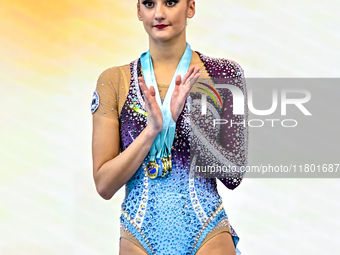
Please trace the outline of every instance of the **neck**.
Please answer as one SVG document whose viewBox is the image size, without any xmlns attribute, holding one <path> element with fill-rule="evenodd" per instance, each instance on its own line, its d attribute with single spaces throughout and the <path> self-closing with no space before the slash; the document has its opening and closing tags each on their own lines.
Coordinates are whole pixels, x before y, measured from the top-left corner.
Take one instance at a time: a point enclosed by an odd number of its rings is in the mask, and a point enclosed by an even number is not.
<svg viewBox="0 0 340 255">
<path fill-rule="evenodd" d="M 177 66 L 181 58 L 185 51 L 186 47 L 186 39 L 185 34 L 177 38 L 175 37 L 168 41 L 156 41 L 149 37 L 149 48 L 151 57 L 153 64 L 154 69 L 162 68 L 171 69 L 176 69 Z"/>
</svg>

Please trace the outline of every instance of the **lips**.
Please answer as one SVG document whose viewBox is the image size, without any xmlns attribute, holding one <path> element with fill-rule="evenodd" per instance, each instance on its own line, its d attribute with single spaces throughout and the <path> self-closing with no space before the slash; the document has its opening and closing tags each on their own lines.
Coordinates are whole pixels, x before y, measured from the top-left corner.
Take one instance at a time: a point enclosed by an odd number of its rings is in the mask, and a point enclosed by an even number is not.
<svg viewBox="0 0 340 255">
<path fill-rule="evenodd" d="M 162 25 L 156 25 L 155 27 L 159 29 L 162 29 L 168 26 L 169 25 L 165 25 L 161 24 Z"/>
</svg>

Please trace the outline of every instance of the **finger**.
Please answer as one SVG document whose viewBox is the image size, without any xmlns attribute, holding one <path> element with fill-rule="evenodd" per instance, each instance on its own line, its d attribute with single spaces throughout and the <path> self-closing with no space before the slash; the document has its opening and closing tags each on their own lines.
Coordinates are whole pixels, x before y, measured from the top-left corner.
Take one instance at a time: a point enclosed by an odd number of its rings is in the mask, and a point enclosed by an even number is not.
<svg viewBox="0 0 340 255">
<path fill-rule="evenodd" d="M 143 93 L 142 95 L 147 109 L 150 109 L 150 104 L 152 101 L 152 97 L 150 95 L 150 88 L 149 90 L 145 83 L 143 78 L 142 77 L 138 77 L 139 82 L 140 86 L 141 89 Z"/>
<path fill-rule="evenodd" d="M 192 79 L 195 80 L 196 83 L 197 80 L 201 75 L 200 71 L 199 73 L 200 69 L 198 69 L 198 71 L 194 73 Z"/>
<path fill-rule="evenodd" d="M 195 67 L 195 69 L 192 74 L 191 77 L 192 78 L 193 78 L 200 75 L 200 67 Z"/>
<path fill-rule="evenodd" d="M 190 78 L 190 76 L 194 70 L 194 69 L 193 65 L 192 67 L 190 67 L 188 71 L 183 78 L 183 84 L 185 84 L 185 83 L 188 78 L 189 76 Z"/>
<path fill-rule="evenodd" d="M 138 81 L 141 82 L 143 82 L 145 85 L 145 81 L 143 77 L 138 77 Z"/>
<path fill-rule="evenodd" d="M 189 80 L 193 79 L 198 72 L 199 74 L 200 68 L 201 67 L 193 67 L 193 69 L 189 76 L 188 76 L 186 81 L 183 83 L 185 83 Z M 193 84 L 191 83 L 190 82 L 191 88 Z M 196 82 L 195 80 L 194 84 L 195 82 Z"/>
<path fill-rule="evenodd" d="M 176 78 L 175 83 L 175 87 L 173 92 L 173 96 L 174 94 L 175 96 L 178 91 L 181 84 L 181 77 L 179 74 Z"/>
<path fill-rule="evenodd" d="M 199 73 L 195 74 L 195 75 L 190 81 L 190 91 L 194 85 L 197 81 L 201 74 Z"/>
<path fill-rule="evenodd" d="M 141 81 L 145 82 L 144 77 L 142 76 L 138 76 L 138 80 L 143 80 Z"/>
<path fill-rule="evenodd" d="M 141 88 L 141 89 L 143 92 L 144 93 L 147 89 L 148 91 L 148 89 L 143 78 L 142 77 L 138 77 L 139 84 Z"/>
<path fill-rule="evenodd" d="M 186 82 L 187 83 L 183 86 L 187 87 L 187 90 L 185 91 L 189 90 L 189 91 L 191 90 L 193 86 L 196 82 L 200 76 L 202 74 L 198 73 L 200 69 L 199 67 L 198 69 L 196 69 L 188 79 Z M 189 86 L 185 86 L 188 84 L 189 84 Z"/>
<path fill-rule="evenodd" d="M 190 78 L 194 78 L 199 72 L 200 71 L 200 67 L 195 67 L 195 68 L 190 76 Z"/>
<path fill-rule="evenodd" d="M 155 90 L 154 86 L 150 86 L 150 87 L 149 91 L 151 96 L 154 97 L 155 97 Z"/>
<path fill-rule="evenodd" d="M 176 86 L 180 85 L 182 81 L 181 82 L 181 77 L 179 74 L 176 78 L 175 82 Z"/>
<path fill-rule="evenodd" d="M 194 69 L 193 65 L 192 67 L 190 67 L 188 71 L 185 75 L 183 79 L 183 84 L 185 84 L 187 79 L 189 78 L 187 77 L 191 77 L 190 76 L 194 70 Z"/>
</svg>

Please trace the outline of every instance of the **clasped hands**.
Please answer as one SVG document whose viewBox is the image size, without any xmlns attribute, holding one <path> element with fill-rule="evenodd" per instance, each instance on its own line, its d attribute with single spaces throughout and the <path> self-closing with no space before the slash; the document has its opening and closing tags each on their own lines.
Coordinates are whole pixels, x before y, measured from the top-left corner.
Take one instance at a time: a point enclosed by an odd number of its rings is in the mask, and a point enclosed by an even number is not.
<svg viewBox="0 0 340 255">
<path fill-rule="evenodd" d="M 199 73 L 200 67 L 191 67 L 186 74 L 182 80 L 180 75 L 176 76 L 175 87 L 172 95 L 170 104 L 170 108 L 173 120 L 176 122 L 184 107 L 186 99 L 188 96 L 191 89 L 196 82 L 200 75 Z M 161 132 L 163 125 L 163 119 L 161 110 L 156 101 L 155 95 L 156 95 L 154 86 L 147 87 L 143 78 L 144 77 L 138 77 L 139 83 L 144 96 L 145 106 L 148 116 L 148 124 L 151 128 L 157 132 Z"/>
</svg>

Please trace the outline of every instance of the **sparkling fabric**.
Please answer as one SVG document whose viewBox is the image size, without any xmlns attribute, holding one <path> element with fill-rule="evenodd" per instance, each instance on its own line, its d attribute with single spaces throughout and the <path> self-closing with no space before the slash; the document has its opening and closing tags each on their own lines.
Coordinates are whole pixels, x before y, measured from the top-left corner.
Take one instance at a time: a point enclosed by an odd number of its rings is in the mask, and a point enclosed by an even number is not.
<svg viewBox="0 0 340 255">
<path fill-rule="evenodd" d="M 173 169 L 171 174 L 163 178 L 149 179 L 146 175 L 146 169 L 149 159 L 149 154 L 136 172 L 126 184 L 125 189 L 125 198 L 121 207 L 121 228 L 129 231 L 142 245 L 149 254 L 193 254 L 197 251 L 207 234 L 220 226 L 229 226 L 232 233 L 232 238 L 238 254 L 237 245 L 239 238 L 229 221 L 217 189 L 216 178 L 198 178 L 193 175 L 193 170 L 196 164 L 195 156 L 190 163 L 190 149 L 194 150 L 201 162 L 196 162 L 204 165 L 207 158 L 200 154 L 207 153 L 212 144 L 221 150 L 222 162 L 228 162 L 240 166 L 246 164 L 248 129 L 235 126 L 232 130 L 222 127 L 218 135 L 209 135 L 208 130 L 205 134 L 209 139 L 193 143 L 197 148 L 190 148 L 190 126 L 188 121 L 189 101 L 196 99 L 188 97 L 187 102 L 177 122 L 174 142 L 172 148 Z M 108 69 L 99 76 L 96 90 L 100 98 L 99 107 L 95 105 L 92 109 L 97 108 L 93 113 L 116 120 L 120 133 L 120 150 L 124 151 L 142 131 L 146 126 L 146 116 L 139 113 L 145 111 L 143 96 L 138 83 L 137 77 L 142 76 L 140 58 L 130 63 L 128 72 L 125 66 Z M 195 66 L 201 66 L 201 78 L 213 78 L 232 77 L 239 80 L 234 85 L 240 87 L 246 93 L 243 77 L 243 71 L 237 63 L 226 59 L 212 58 L 196 52 L 199 57 L 199 61 Z M 227 118 L 232 118 L 230 104 L 232 104 L 232 96 L 225 90 L 220 89 L 219 91 L 223 104 L 215 110 Z M 242 182 L 243 174 L 239 173 L 235 176 L 228 176 L 220 181 L 231 190 L 235 188 Z M 128 89 L 124 85 L 124 79 L 130 81 Z M 167 89 L 160 93 L 163 99 Z M 123 92 L 124 100 L 121 99 Z"/>
</svg>

